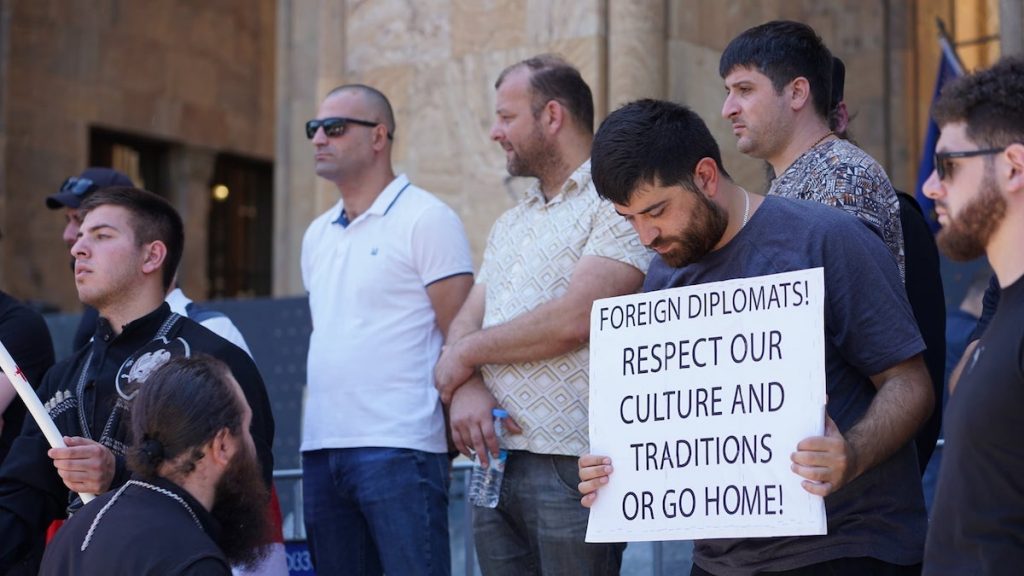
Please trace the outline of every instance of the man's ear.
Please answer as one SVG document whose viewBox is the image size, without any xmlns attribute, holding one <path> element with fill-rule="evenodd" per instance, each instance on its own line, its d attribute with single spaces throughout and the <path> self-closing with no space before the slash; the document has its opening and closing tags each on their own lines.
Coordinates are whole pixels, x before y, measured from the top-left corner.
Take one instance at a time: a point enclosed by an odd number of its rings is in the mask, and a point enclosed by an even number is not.
<svg viewBox="0 0 1024 576">
<path fill-rule="evenodd" d="M 811 99 L 811 95 L 809 81 L 804 77 L 800 76 L 791 81 L 789 88 L 791 92 L 790 104 L 791 108 L 795 111 L 799 110 L 808 105 Z"/>
<path fill-rule="evenodd" d="M 695 169 L 694 178 L 694 183 L 701 192 L 710 199 L 716 195 L 719 181 L 719 172 L 715 160 L 709 157 L 704 157 L 698 163 Z"/>
<path fill-rule="evenodd" d="M 1007 191 L 1013 193 L 1021 193 L 1024 189 L 1024 144 L 1019 143 L 1015 143 L 1008 146 L 1003 154 L 1007 160 L 1009 172 L 1006 176 L 1007 180 Z"/>
<path fill-rule="evenodd" d="M 388 129 L 386 124 L 380 123 L 373 128 L 373 137 L 372 146 L 375 151 L 382 151 L 388 143 Z"/>
<path fill-rule="evenodd" d="M 210 450 L 210 454 L 211 462 L 218 464 L 218 466 L 226 467 L 239 449 L 239 441 L 226 427 L 219 430 L 211 441 Z"/>
<path fill-rule="evenodd" d="M 161 241 L 158 240 L 144 245 L 145 255 L 143 263 L 143 273 L 150 274 L 159 271 L 167 257 L 167 246 Z"/>
<path fill-rule="evenodd" d="M 562 128 L 566 120 L 566 110 L 557 100 L 549 100 L 545 105 L 540 114 L 540 120 L 543 127 L 544 131 L 550 134 L 555 134 Z"/>
</svg>

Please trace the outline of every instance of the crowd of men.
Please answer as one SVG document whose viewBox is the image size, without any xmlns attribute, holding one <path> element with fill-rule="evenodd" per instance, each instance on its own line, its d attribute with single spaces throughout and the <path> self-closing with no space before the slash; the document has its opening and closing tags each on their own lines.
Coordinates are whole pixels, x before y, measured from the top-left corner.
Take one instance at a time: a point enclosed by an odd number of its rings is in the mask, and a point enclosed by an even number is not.
<svg viewBox="0 0 1024 576">
<path fill-rule="evenodd" d="M 305 529 L 318 574 L 450 575 L 448 495 L 452 458 L 460 452 L 488 464 L 503 448 L 508 454 L 497 508 L 474 508 L 472 529 L 483 574 L 618 575 L 626 543 L 585 543 L 589 509 L 613 472 L 610 458 L 589 453 L 589 315 L 595 299 L 819 267 L 825 270 L 825 430 L 790 447 L 793 470 L 809 493 L 825 498 L 827 535 L 697 540 L 691 575 L 1010 574 L 1024 562 L 1024 430 L 1015 412 L 1024 401 L 1024 129 L 1024 61 L 1011 58 L 950 84 L 933 111 L 943 131 L 925 193 L 936 201 L 940 224 L 937 246 L 952 259 L 990 258 L 999 295 L 965 361 L 946 413 L 946 449 L 931 523 L 926 515 L 921 478 L 938 434 L 944 340 L 927 307 L 942 300 L 932 236 L 921 237 L 921 210 L 895 190 L 876 160 L 847 139 L 842 66 L 810 26 L 779 20 L 749 29 L 728 43 L 718 67 L 727 92 L 720 115 L 731 124 L 739 151 L 766 162 L 772 177 L 765 195 L 750 192 L 731 179 L 705 121 L 683 105 L 657 100 L 634 101 L 612 112 L 595 133 L 593 96 L 578 70 L 559 56 L 541 55 L 512 64 L 497 77 L 491 138 L 504 150 L 509 175 L 534 179 L 517 204 L 495 221 L 476 275 L 465 229 L 454 210 L 392 168 L 392 149 L 399 130 L 388 97 L 374 87 L 351 83 L 330 90 L 304 129 L 313 146 L 316 174 L 338 187 L 339 201 L 310 224 L 302 241 L 301 270 L 312 318 L 301 448 Z M 39 317 L 0 292 L 0 333 L 63 435 L 66 446 L 53 448 L 2 381 L 3 434 L 0 445 L 0 571 L 15 574 L 172 574 L 285 573 L 284 561 L 271 544 L 281 536 L 272 484 L 274 421 L 263 380 L 240 333 L 228 319 L 193 304 L 175 285 L 184 239 L 182 219 L 170 204 L 111 169 L 90 168 L 47 198 L 48 207 L 63 210 L 78 299 L 87 307 L 72 356 L 54 364 L 52 345 Z M 491 416 L 495 406 L 509 412 L 500 444 Z"/>
</svg>

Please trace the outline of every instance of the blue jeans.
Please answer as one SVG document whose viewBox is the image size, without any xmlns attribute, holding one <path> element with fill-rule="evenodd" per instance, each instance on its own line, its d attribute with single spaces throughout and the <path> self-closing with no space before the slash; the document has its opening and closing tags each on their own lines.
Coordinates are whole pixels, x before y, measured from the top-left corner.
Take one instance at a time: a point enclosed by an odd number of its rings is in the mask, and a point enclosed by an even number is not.
<svg viewBox="0 0 1024 576">
<path fill-rule="evenodd" d="M 521 451 L 509 451 L 498 507 L 494 509 L 474 507 L 473 522 L 475 542 L 481 570 L 485 576 L 501 575 L 518 576 L 538 575 L 553 576 L 583 576 L 618 575 L 625 544 L 597 544 L 584 542 L 589 513 L 580 503 L 581 494 L 578 490 L 578 466 L 576 457 L 537 454 Z"/>
<path fill-rule="evenodd" d="M 304 515 L 309 548 L 316 573 L 323 575 L 379 576 L 385 572 L 389 575 L 450 575 L 451 567 L 447 514 L 449 467 L 448 455 L 396 448 L 347 448 L 312 451 L 302 453 Z"/>
</svg>

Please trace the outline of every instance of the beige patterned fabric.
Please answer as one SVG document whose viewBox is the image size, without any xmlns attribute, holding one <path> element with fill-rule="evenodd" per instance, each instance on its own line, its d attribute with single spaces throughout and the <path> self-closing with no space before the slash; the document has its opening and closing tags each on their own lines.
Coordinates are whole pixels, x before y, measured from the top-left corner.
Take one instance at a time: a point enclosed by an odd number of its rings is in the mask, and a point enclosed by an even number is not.
<svg viewBox="0 0 1024 576">
<path fill-rule="evenodd" d="M 632 227 L 614 211 L 612 204 L 599 198 L 591 181 L 590 164 L 588 160 L 567 180 L 559 194 L 546 203 L 537 183 L 530 188 L 521 202 L 498 219 L 491 231 L 477 283 L 487 286 L 484 328 L 506 322 L 566 292 L 576 263 L 583 256 L 599 256 L 622 262 L 645 272 L 653 254 L 642 246 Z M 584 346 L 567 354 L 544 361 L 504 365 L 486 365 L 481 369 L 485 382 L 498 401 L 523 428 L 525 434 L 506 437 L 505 447 L 542 454 L 581 455 L 588 451 L 589 347 Z"/>
</svg>

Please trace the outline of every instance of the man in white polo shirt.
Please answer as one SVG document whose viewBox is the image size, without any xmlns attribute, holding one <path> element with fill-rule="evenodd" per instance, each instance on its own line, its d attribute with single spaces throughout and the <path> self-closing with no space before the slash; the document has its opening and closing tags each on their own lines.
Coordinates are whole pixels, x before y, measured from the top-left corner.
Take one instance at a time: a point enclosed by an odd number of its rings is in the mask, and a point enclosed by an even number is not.
<svg viewBox="0 0 1024 576">
<path fill-rule="evenodd" d="M 321 104 L 316 118 L 306 123 L 306 133 L 314 145 L 317 175 L 336 184 L 342 199 L 310 225 L 303 239 L 301 262 L 303 281 L 308 292 L 313 325 L 308 358 L 308 391 L 304 417 L 302 449 L 305 526 L 314 566 L 319 574 L 449 575 L 450 563 L 447 516 L 448 460 L 444 417 L 431 370 L 438 357 L 449 324 L 472 285 L 472 258 L 460 218 L 436 197 L 410 183 L 406 175 L 395 176 L 390 159 L 395 126 L 391 105 L 381 92 L 365 85 L 345 85 L 332 90 Z"/>
<path fill-rule="evenodd" d="M 492 229 L 478 280 L 450 330 L 448 344 L 435 372 L 444 399 L 450 398 L 453 441 L 463 452 L 498 453 L 490 411 L 497 403 L 510 414 L 509 432 L 502 447 L 509 450 L 498 508 L 474 508 L 476 546 L 483 574 L 618 575 L 624 544 L 588 544 L 584 542 L 588 512 L 578 504 L 576 458 L 588 450 L 589 347 L 590 310 L 593 300 L 638 291 L 652 256 L 610 203 L 598 197 L 591 181 L 589 156 L 593 134 L 593 104 L 591 92 L 578 70 L 560 58 L 544 54 L 507 67 L 496 83 L 496 117 L 490 136 L 504 148 L 509 174 L 537 179 L 518 205 L 501 216 Z"/>
</svg>

